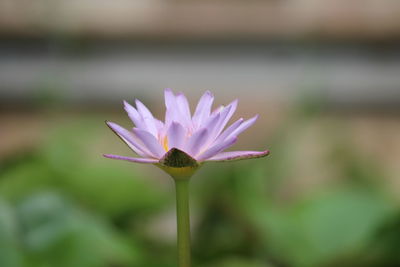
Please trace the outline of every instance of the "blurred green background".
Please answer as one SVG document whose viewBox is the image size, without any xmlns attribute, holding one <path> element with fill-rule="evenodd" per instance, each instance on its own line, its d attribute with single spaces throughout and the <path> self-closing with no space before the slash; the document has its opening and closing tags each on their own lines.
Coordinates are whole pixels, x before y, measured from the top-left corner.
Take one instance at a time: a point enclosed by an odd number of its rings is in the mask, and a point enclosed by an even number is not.
<svg viewBox="0 0 400 267">
<path fill-rule="evenodd" d="M 194 266 L 229 267 L 400 266 L 400 134 L 400 71 L 399 30 L 400 6 L 396 1 L 364 1 L 362 9 L 357 1 L 204 1 L 93 1 L 0 1 L 0 267 L 176 267 L 174 186 L 171 179 L 156 167 L 106 159 L 101 156 L 103 152 L 131 156 L 130 150 L 103 124 L 107 118 L 129 128 L 131 124 L 122 107 L 122 100 L 142 99 L 159 119 L 164 117 L 163 88 L 169 87 L 187 94 L 193 107 L 200 95 L 208 89 L 215 93 L 215 106 L 240 98 L 236 118 L 260 114 L 260 120 L 241 136 L 235 149 L 271 149 L 271 155 L 266 158 L 230 163 L 208 163 L 192 178 L 191 191 L 192 234 Z"/>
</svg>

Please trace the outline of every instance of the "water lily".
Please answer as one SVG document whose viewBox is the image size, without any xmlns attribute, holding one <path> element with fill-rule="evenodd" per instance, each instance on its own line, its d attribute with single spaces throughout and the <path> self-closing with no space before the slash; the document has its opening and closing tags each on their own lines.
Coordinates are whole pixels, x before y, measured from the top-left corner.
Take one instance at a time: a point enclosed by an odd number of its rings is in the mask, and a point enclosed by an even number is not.
<svg viewBox="0 0 400 267">
<path fill-rule="evenodd" d="M 211 112 L 214 96 L 208 90 L 201 98 L 192 117 L 187 98 L 182 93 L 174 94 L 171 89 L 165 89 L 165 103 L 166 107 L 165 122 L 156 119 L 147 107 L 140 100 L 135 100 L 136 108 L 124 100 L 124 107 L 135 126 L 132 130 L 128 130 L 113 122 L 105 122 L 139 157 L 130 157 L 107 154 L 103 155 L 108 158 L 141 163 L 148 163 L 171 167 L 184 167 L 185 162 L 175 162 L 171 156 L 177 157 L 181 153 L 181 159 L 186 159 L 186 165 L 199 165 L 208 161 L 226 161 L 239 160 L 266 156 L 270 151 L 238 151 L 222 152 L 236 143 L 238 135 L 254 124 L 258 117 L 257 115 L 247 120 L 240 118 L 228 127 L 226 126 L 237 108 L 237 99 L 226 106 L 220 106 Z"/>
<path fill-rule="evenodd" d="M 195 171 L 205 162 L 212 161 L 217 162 L 238 160 L 263 157 L 269 154 L 269 150 L 261 151 L 224 151 L 234 145 L 237 140 L 237 136 L 254 124 L 257 119 L 258 115 L 246 120 L 241 118 L 226 127 L 237 107 L 238 101 L 236 100 L 226 106 L 222 105 L 212 111 L 214 97 L 210 91 L 205 92 L 199 101 L 193 115 L 190 110 L 187 98 L 182 93 L 174 94 L 170 88 L 164 91 L 166 111 L 164 122 L 158 120 L 142 102 L 135 100 L 136 108 L 124 100 L 124 108 L 135 126 L 131 130 L 126 129 L 115 123 L 106 121 L 107 124 L 139 157 L 131 157 L 107 154 L 103 155 L 108 158 L 146 164 L 154 164 L 164 170 L 174 178 L 176 186 L 177 200 L 178 244 L 178 261 L 180 267 L 190 267 L 190 235 L 188 189 L 188 181 Z"/>
</svg>

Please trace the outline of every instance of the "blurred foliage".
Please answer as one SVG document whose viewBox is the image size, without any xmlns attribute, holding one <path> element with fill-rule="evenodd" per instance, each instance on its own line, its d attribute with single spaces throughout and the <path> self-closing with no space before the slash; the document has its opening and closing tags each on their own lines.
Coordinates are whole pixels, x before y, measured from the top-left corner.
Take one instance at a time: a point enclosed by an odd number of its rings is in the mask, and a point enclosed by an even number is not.
<svg viewBox="0 0 400 267">
<path fill-rule="evenodd" d="M 292 119 L 275 131 L 268 144 L 272 152 L 270 158 L 243 162 L 207 165 L 196 176 L 191 187 L 194 219 L 193 230 L 193 253 L 196 266 L 213 267 L 320 266 L 400 266 L 400 211 L 398 203 L 382 187 L 383 171 L 375 164 L 358 153 L 346 137 L 344 127 L 340 127 L 343 133 L 332 131 L 332 122 L 320 129 L 327 148 L 323 159 L 330 168 L 335 169 L 334 179 L 303 192 L 296 188 L 297 173 L 293 166 L 298 159 L 294 150 L 298 138 L 318 115 L 318 110 L 313 104 L 293 113 Z M 3 161 L 0 166 L 0 267 L 18 267 L 157 266 L 175 266 L 175 241 L 163 238 L 150 226 L 156 224 L 163 225 L 160 215 L 171 212 L 174 206 L 174 187 L 164 188 L 155 181 L 143 179 L 146 174 L 134 164 L 112 161 L 102 161 L 100 153 L 93 151 L 94 141 L 106 128 L 95 118 L 88 116 L 53 130 L 42 146 Z"/>
</svg>

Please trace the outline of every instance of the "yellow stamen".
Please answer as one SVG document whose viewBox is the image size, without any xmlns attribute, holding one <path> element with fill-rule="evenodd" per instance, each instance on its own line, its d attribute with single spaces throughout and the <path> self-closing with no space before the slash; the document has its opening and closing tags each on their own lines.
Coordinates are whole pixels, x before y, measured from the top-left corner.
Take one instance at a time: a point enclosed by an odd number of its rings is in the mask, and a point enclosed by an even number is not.
<svg viewBox="0 0 400 267">
<path fill-rule="evenodd" d="M 166 152 L 167 150 L 168 152 L 168 138 L 169 137 L 165 136 L 162 142 L 162 145 Z"/>
</svg>

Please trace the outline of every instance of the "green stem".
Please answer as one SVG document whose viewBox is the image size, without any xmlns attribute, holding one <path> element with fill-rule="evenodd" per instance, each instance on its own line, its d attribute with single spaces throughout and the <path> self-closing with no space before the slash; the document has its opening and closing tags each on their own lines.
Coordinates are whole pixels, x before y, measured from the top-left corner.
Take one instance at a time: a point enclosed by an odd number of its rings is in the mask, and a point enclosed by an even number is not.
<svg viewBox="0 0 400 267">
<path fill-rule="evenodd" d="M 189 206 L 189 179 L 175 179 L 176 192 L 177 222 L 177 234 L 178 256 L 178 267 L 190 267 L 191 265 L 190 227 Z"/>
</svg>

